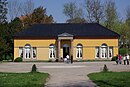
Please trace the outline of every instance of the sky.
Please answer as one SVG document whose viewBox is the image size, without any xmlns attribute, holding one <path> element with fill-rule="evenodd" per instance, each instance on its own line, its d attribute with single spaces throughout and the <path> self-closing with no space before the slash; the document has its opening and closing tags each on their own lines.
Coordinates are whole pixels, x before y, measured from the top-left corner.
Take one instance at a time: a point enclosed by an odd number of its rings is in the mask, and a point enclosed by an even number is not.
<svg viewBox="0 0 130 87">
<path fill-rule="evenodd" d="M 35 5 L 35 7 L 42 6 L 47 9 L 47 14 L 50 15 L 51 13 L 54 19 L 54 21 L 56 21 L 58 23 L 64 23 L 67 19 L 67 18 L 63 13 L 63 6 L 64 4 L 69 2 L 74 1 L 76 2 L 78 6 L 83 8 L 83 6 L 84 0 L 33 0 Z M 125 18 L 126 13 L 126 9 L 129 5 L 130 7 L 130 0 L 115 0 L 116 5 L 118 13 L 120 18 L 124 20 Z M 102 0 L 100 1 L 104 2 L 107 0 Z M 26 0 L 22 0 L 24 1 Z"/>
</svg>

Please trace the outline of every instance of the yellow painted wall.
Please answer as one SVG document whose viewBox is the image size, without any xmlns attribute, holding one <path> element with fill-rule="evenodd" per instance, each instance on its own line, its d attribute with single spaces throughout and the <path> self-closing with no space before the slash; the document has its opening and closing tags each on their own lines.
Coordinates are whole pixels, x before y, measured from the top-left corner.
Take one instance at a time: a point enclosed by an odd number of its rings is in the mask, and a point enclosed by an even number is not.
<svg viewBox="0 0 130 87">
<path fill-rule="evenodd" d="M 76 56 L 76 51 L 75 53 L 77 44 L 79 44 L 79 43 L 83 45 L 83 60 L 94 60 L 95 58 L 95 48 L 96 46 L 100 46 L 104 43 L 108 45 L 109 46 L 113 46 L 113 52 L 115 57 L 118 53 L 118 39 L 75 39 L 73 43 L 74 49 L 74 54 L 73 54 L 75 58 Z"/>
<path fill-rule="evenodd" d="M 114 57 L 117 53 L 118 55 L 118 39 L 74 39 L 73 42 L 73 48 L 74 46 L 73 53 L 73 59 L 76 60 L 76 47 L 78 43 L 79 45 L 79 43 L 83 45 L 83 58 L 84 60 L 93 59 L 91 60 L 95 59 L 95 48 L 96 46 L 100 46 L 104 43 L 108 45 L 109 46 L 113 46 Z M 33 39 L 29 40 L 14 40 L 14 58 L 17 58 L 19 55 L 19 47 L 23 47 L 27 44 L 29 44 L 33 47 L 37 47 L 37 60 L 48 60 L 49 58 L 49 46 L 50 44 L 54 44 L 57 45 L 57 41 L 54 39 L 36 40 L 32 40 Z M 62 48 L 63 44 L 67 43 L 67 44 L 71 45 L 70 40 L 61 40 L 61 52 L 60 54 L 62 58 L 63 56 L 63 50 Z"/>
<path fill-rule="evenodd" d="M 17 57 L 19 57 L 19 48 L 14 48 L 14 59 Z"/>
<path fill-rule="evenodd" d="M 14 40 L 14 59 L 18 57 L 19 55 L 19 47 L 23 47 L 27 44 L 30 44 L 32 48 L 33 47 L 36 47 L 37 49 L 37 60 L 49 60 L 49 45 L 52 44 L 56 44 L 56 40 L 54 39 L 50 40 Z"/>
<path fill-rule="evenodd" d="M 109 46 L 118 46 L 118 39 L 75 39 L 73 45 L 75 46 L 79 43 L 80 43 L 84 46 L 100 46 L 104 43 L 105 43 Z"/>
<path fill-rule="evenodd" d="M 49 48 L 37 48 L 37 60 L 48 60 L 49 56 Z"/>
<path fill-rule="evenodd" d="M 33 47 L 49 47 L 50 44 L 55 44 L 56 42 L 56 40 L 54 39 L 49 39 L 45 40 L 14 40 L 14 47 L 22 47 L 26 45 L 27 44 L 29 44 Z"/>
</svg>

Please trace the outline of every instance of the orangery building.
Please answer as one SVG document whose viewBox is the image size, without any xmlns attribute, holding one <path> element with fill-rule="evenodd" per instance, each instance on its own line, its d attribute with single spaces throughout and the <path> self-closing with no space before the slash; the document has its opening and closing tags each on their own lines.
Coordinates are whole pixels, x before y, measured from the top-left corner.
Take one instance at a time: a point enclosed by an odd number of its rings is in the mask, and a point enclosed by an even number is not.
<svg viewBox="0 0 130 87">
<path fill-rule="evenodd" d="M 60 60 L 68 55 L 71 56 L 73 56 L 73 60 L 77 61 L 82 60 L 87 60 L 108 59 L 108 60 L 112 58 L 114 56 L 118 54 L 118 39 L 120 36 L 120 35 L 111 30 L 106 28 L 99 24 L 95 23 L 90 23 L 76 24 L 62 23 L 56 24 L 37 24 L 33 25 L 27 29 L 25 29 L 18 33 L 14 35 L 14 58 L 21 57 L 22 57 L 24 61 L 28 61 L 43 60 L 47 61 L 48 60 L 56 60 L 56 59 Z"/>
</svg>

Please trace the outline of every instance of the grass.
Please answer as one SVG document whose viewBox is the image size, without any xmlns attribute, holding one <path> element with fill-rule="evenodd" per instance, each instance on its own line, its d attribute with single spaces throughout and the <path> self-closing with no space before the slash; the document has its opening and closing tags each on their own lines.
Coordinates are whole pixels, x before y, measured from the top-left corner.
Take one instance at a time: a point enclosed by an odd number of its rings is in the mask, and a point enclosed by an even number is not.
<svg viewBox="0 0 130 87">
<path fill-rule="evenodd" d="M 103 87 L 130 87 L 130 72 L 104 72 L 106 73 L 101 72 L 99 73 L 93 73 L 88 75 L 90 79 L 98 85 L 98 86 Z"/>
<path fill-rule="evenodd" d="M 47 77 L 48 79 L 49 74 L 45 73 L 38 73 L 40 72 L 32 73 L 4 73 L 0 72 L 0 87 L 44 87 L 44 85 L 46 81 Z"/>
</svg>

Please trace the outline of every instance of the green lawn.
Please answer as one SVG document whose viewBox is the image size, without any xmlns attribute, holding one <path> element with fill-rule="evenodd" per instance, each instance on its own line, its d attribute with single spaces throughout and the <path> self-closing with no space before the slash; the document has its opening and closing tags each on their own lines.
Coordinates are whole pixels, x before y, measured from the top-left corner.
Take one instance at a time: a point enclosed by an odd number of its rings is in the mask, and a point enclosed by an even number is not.
<svg viewBox="0 0 130 87">
<path fill-rule="evenodd" d="M 49 74 L 45 73 L 0 73 L 0 87 L 44 87 L 44 85 L 46 81 L 47 77 L 48 79 Z"/>
<path fill-rule="evenodd" d="M 88 75 L 91 80 L 95 82 L 98 86 L 103 87 L 130 87 L 130 72 L 107 72 L 105 73 L 101 72 L 99 73 L 93 73 Z"/>
</svg>

